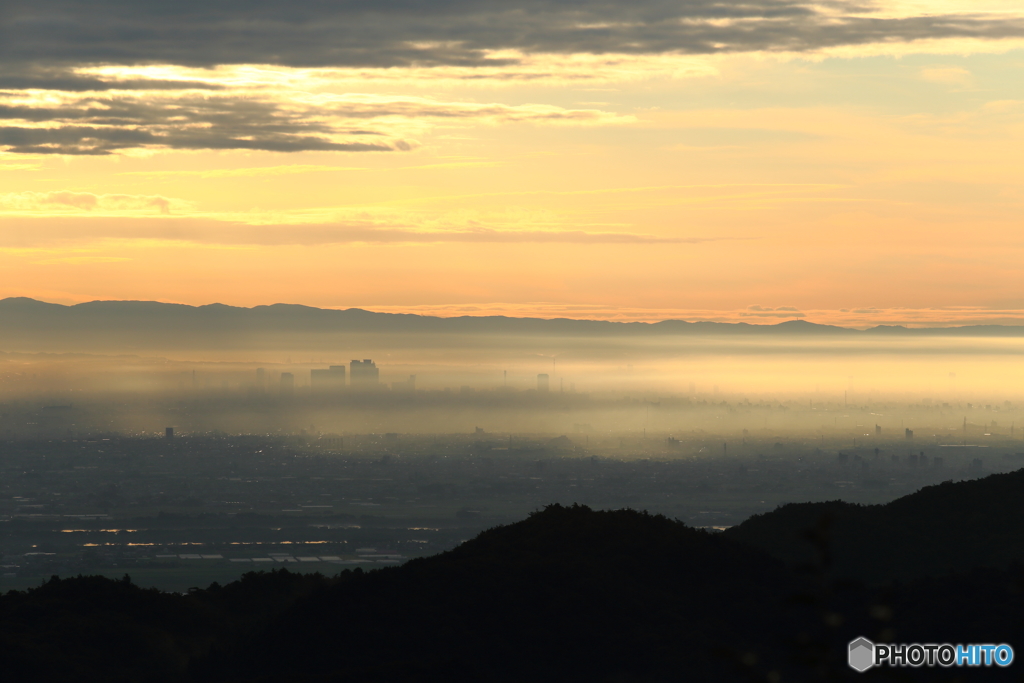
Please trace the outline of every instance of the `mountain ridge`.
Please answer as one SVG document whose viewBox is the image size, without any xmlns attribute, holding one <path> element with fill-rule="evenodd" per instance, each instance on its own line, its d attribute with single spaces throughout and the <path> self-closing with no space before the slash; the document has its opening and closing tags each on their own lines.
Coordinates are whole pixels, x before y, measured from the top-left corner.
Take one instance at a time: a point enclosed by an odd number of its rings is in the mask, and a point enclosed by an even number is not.
<svg viewBox="0 0 1024 683">
<path fill-rule="evenodd" d="M 69 305 L 46 302 L 26 297 L 0 298 L 0 327 L 6 316 L 31 316 L 37 321 L 46 315 L 54 323 L 57 319 L 83 321 L 88 313 L 94 316 L 129 316 L 138 322 L 139 316 L 200 316 L 207 322 L 211 315 L 225 318 L 236 324 L 270 318 L 291 318 L 292 322 L 330 322 L 339 331 L 357 331 L 344 329 L 356 322 L 371 323 L 365 331 L 400 331 L 401 323 L 409 323 L 417 327 L 407 331 L 426 332 L 510 332 L 509 326 L 518 326 L 523 333 L 544 331 L 624 334 L 736 333 L 753 334 L 817 334 L 939 336 L 1024 336 L 1024 326 L 978 325 L 920 328 L 910 328 L 899 325 L 878 325 L 864 330 L 795 319 L 769 324 L 670 319 L 654 322 L 619 321 L 596 319 L 518 317 L 501 315 L 440 317 L 410 313 L 387 313 L 358 308 L 336 309 L 286 303 L 263 304 L 251 307 L 234 306 L 215 302 L 198 306 L 145 300 L 97 300 Z"/>
</svg>

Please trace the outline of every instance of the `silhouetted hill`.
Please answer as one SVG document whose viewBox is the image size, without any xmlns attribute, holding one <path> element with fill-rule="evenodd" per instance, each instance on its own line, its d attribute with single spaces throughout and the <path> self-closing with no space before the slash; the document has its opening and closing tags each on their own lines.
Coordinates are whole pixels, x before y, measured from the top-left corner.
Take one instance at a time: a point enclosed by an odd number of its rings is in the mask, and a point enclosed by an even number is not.
<svg viewBox="0 0 1024 683">
<path fill-rule="evenodd" d="M 127 681 L 343 680 L 426 681 L 678 680 L 682 671 L 695 680 L 748 680 L 737 656 L 756 651 L 762 663 L 781 657 L 773 629 L 792 620 L 785 612 L 785 597 L 798 589 L 781 564 L 758 551 L 666 518 L 628 510 L 605 512 L 553 505 L 519 523 L 491 529 L 447 553 L 372 572 L 346 571 L 334 579 L 277 572 L 247 574 L 241 581 L 175 596 L 100 577 L 56 578 L 29 592 L 12 592 L 0 598 L 0 659 L 3 671 L 18 680 Z"/>
<path fill-rule="evenodd" d="M 845 645 L 859 635 L 881 642 L 1019 643 L 1024 636 L 1021 571 L 978 570 L 878 588 L 831 580 L 821 568 L 795 573 L 762 552 L 722 534 L 707 533 L 666 518 L 628 510 L 608 511 L 552 505 L 519 523 L 491 529 L 447 553 L 372 572 L 346 571 L 332 579 L 279 572 L 247 574 L 242 580 L 181 595 L 166 594 L 99 577 L 53 579 L 37 589 L 0 596 L 0 668 L 6 680 L 146 682 L 419 682 L 676 681 L 902 680 L 911 681 L 1006 680 L 1007 671 L 995 670 L 883 669 L 857 675 L 845 665 Z"/>
<path fill-rule="evenodd" d="M 11 591 L 0 598 L 0 674 L 6 680 L 114 683 L 120 681 L 158 682 L 188 681 L 188 663 L 214 646 L 225 647 L 263 627 L 293 603 L 330 580 L 316 574 L 304 576 L 283 571 L 250 574 L 226 586 L 213 585 L 185 596 L 136 587 L 127 577 L 119 582 L 99 576 L 53 579 L 27 592 Z"/>
<path fill-rule="evenodd" d="M 806 534 L 810 529 L 829 543 L 835 574 L 875 582 L 929 576 L 939 576 L 980 567 L 1006 568 L 1015 562 L 1024 562 L 1024 469 L 1007 474 L 995 474 L 982 479 L 930 486 L 884 505 L 862 506 L 841 502 L 787 504 L 773 511 L 755 516 L 724 533 L 727 537 L 762 549 L 791 564 L 808 561 L 813 551 Z"/>
<path fill-rule="evenodd" d="M 659 336 L 663 335 L 769 337 L 823 337 L 876 335 L 933 336 L 1024 336 L 1024 327 L 977 326 L 931 330 L 882 327 L 861 331 L 797 320 L 768 325 L 670 320 L 654 323 L 561 319 L 515 318 L 500 316 L 465 316 L 445 318 L 407 314 L 378 313 L 359 309 L 336 310 L 286 304 L 276 304 L 246 308 L 217 304 L 194 306 L 146 301 L 95 301 L 69 306 L 47 303 L 25 298 L 0 299 L 0 349 L 12 351 L 134 351 L 158 349 L 271 348 L 298 342 L 306 347 L 343 335 L 478 335 L 541 336 L 586 338 Z"/>
<path fill-rule="evenodd" d="M 759 552 L 666 518 L 628 510 L 600 512 L 583 507 L 551 506 L 519 523 L 493 529 L 443 555 L 412 561 L 399 568 L 354 575 L 304 601 L 241 650 L 211 666 L 212 680 L 221 680 L 230 672 L 244 672 L 242 678 L 266 675 L 332 675 L 331 680 L 449 680 L 502 681 L 628 680 L 677 681 L 682 670 L 695 680 L 733 680 L 739 670 L 726 651 L 746 652 L 771 639 L 787 595 L 795 588 L 780 566 Z"/>
</svg>

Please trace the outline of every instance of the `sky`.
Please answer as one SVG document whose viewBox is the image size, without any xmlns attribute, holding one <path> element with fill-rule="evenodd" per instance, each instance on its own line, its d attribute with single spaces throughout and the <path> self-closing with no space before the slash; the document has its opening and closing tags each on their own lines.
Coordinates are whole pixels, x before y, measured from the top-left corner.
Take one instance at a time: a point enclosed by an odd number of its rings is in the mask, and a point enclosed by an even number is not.
<svg viewBox="0 0 1024 683">
<path fill-rule="evenodd" d="M 375 0 L 222 0 L 6 0 L 0 17 L 0 297 L 23 296 L 59 303 L 122 299 L 247 306 L 280 302 L 448 316 L 493 314 L 651 321 L 669 319 L 770 323 L 793 319 L 850 326 L 1024 324 L 1024 10 L 1018 0 L 929 1 L 669 0 Z"/>
</svg>

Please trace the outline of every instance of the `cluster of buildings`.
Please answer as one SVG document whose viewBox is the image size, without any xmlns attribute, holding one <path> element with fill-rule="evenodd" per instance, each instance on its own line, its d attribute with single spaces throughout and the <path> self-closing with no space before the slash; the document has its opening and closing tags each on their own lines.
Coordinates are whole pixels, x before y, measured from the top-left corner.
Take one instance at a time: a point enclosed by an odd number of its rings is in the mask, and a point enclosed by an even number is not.
<svg viewBox="0 0 1024 683">
<path fill-rule="evenodd" d="M 389 385 L 380 383 L 379 369 L 372 359 L 354 359 L 347 365 L 332 365 L 327 368 L 315 368 L 310 370 L 310 392 L 315 395 L 326 395 L 335 394 L 345 390 L 371 391 L 385 388 Z M 280 394 L 285 395 L 293 395 L 295 391 L 295 375 L 291 372 L 282 372 L 280 376 Z M 390 383 L 391 392 L 414 392 L 416 387 L 416 375 L 409 375 L 407 379 Z M 547 393 L 550 389 L 549 374 L 537 374 L 537 392 Z M 265 368 L 257 368 L 257 386 L 267 388 Z M 575 384 L 571 389 L 575 392 Z"/>
<path fill-rule="evenodd" d="M 384 387 L 379 378 L 379 369 L 371 359 L 353 359 L 347 368 L 345 365 L 332 365 L 325 369 L 316 368 L 310 371 L 310 389 L 313 394 L 327 395 L 349 389 L 368 391 L 377 390 Z M 285 395 L 293 395 L 295 390 L 295 374 L 290 372 L 282 372 L 280 376 L 280 394 Z M 396 391 L 414 391 L 416 376 L 411 374 L 406 381 L 391 382 L 391 390 Z M 262 387 L 266 386 L 265 370 L 260 367 L 257 371 L 257 384 Z"/>
</svg>

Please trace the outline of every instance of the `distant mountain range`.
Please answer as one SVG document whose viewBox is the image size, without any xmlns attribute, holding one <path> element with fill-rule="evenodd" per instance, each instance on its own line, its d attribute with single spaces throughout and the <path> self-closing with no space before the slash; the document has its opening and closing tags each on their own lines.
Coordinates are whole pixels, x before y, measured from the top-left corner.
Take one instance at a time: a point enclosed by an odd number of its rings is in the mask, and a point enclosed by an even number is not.
<svg viewBox="0 0 1024 683">
<path fill-rule="evenodd" d="M 112 347 L 122 351 L 174 347 L 265 347 L 268 338 L 363 334 L 376 335 L 485 335 L 586 338 L 667 336 L 824 337 L 865 338 L 883 336 L 926 337 L 1023 337 L 1024 326 L 987 325 L 940 328 L 907 328 L 899 326 L 877 326 L 864 331 L 797 320 L 765 325 L 671 320 L 653 323 L 592 320 L 521 318 L 501 316 L 465 316 L 446 318 L 408 314 L 381 313 L 357 309 L 336 310 L 289 304 L 275 304 L 247 308 L 215 304 L 196 306 L 145 301 L 96 301 L 68 306 L 43 302 L 28 298 L 8 298 L 0 300 L 0 350 L 89 350 Z"/>
</svg>

